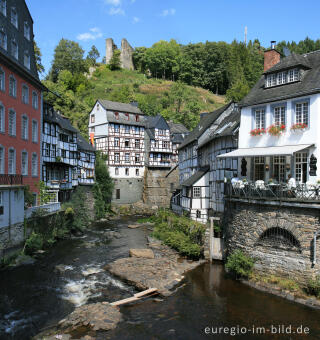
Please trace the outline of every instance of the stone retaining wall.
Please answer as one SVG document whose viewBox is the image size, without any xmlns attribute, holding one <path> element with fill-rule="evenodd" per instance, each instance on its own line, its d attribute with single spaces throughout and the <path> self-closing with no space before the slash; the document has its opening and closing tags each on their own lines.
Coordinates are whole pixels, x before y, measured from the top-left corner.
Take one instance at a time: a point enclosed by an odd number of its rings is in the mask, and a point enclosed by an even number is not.
<svg viewBox="0 0 320 340">
<path fill-rule="evenodd" d="M 313 241 L 314 233 L 320 229 L 320 224 L 319 220 L 320 212 L 319 208 L 308 208 L 303 205 L 293 207 L 277 205 L 271 205 L 261 202 L 247 202 L 239 200 L 237 201 L 226 201 L 225 216 L 225 229 L 228 253 L 236 249 L 241 249 L 252 257 L 256 258 L 256 262 L 255 266 L 256 270 L 266 273 L 289 277 L 305 283 L 310 278 L 320 273 L 320 238 L 317 242 L 317 264 L 312 266 L 313 254 Z M 274 239 L 267 241 L 260 238 L 263 233 L 270 228 L 280 228 L 289 232 L 300 244 L 299 248 L 284 246 L 276 246 Z"/>
</svg>

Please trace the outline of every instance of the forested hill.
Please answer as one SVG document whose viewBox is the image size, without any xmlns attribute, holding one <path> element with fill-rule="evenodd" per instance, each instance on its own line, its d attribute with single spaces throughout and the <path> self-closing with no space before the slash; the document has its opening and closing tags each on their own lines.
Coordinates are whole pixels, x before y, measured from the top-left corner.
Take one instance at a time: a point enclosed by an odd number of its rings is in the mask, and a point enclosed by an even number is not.
<svg viewBox="0 0 320 340">
<path fill-rule="evenodd" d="M 97 60 L 100 56 L 94 45 L 85 59 L 84 51 L 79 44 L 73 41 L 62 39 L 56 47 L 51 69 L 44 83 L 50 90 L 60 95 L 60 98 L 49 92 L 44 98 L 71 119 L 72 123 L 77 126 L 86 136 L 87 132 L 88 114 L 96 99 L 100 98 L 124 102 L 137 101 L 141 109 L 147 114 L 152 115 L 160 113 L 167 119 L 183 123 L 191 130 L 198 122 L 200 112 L 213 110 L 230 100 L 239 101 L 246 95 L 262 74 L 263 70 L 263 58 L 265 47 L 261 46 L 259 40 L 250 41 L 246 44 L 234 41 L 230 44 L 223 42 L 211 42 L 181 45 L 174 40 L 168 41 L 159 41 L 149 48 L 139 47 L 135 49 L 134 58 L 135 71 L 120 70 L 119 53 L 115 53 L 111 65 L 98 64 Z M 283 41 L 277 44 L 276 48 L 282 52 L 286 46 L 291 52 L 302 54 L 320 49 L 320 40 L 306 39 L 297 43 Z M 88 70 L 89 66 L 95 66 L 96 70 L 90 79 L 85 74 Z"/>
</svg>

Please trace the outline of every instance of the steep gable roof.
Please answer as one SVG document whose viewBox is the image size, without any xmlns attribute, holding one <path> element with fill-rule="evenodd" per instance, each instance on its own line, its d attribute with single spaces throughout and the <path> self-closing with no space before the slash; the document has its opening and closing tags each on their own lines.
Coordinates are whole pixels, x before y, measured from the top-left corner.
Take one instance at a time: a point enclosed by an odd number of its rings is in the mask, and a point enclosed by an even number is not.
<svg viewBox="0 0 320 340">
<path fill-rule="evenodd" d="M 95 148 L 89 143 L 87 142 L 83 136 L 79 133 L 78 132 L 77 139 L 77 145 L 79 150 L 89 151 L 91 152 L 95 152 Z"/>
<path fill-rule="evenodd" d="M 137 107 L 133 105 L 125 103 L 115 102 L 107 100 L 99 99 L 98 98 L 98 102 L 107 110 L 116 111 L 127 113 L 131 113 L 143 115 L 145 114 Z"/>
<path fill-rule="evenodd" d="M 63 116 L 57 112 L 51 107 L 46 108 L 44 111 L 43 119 L 45 122 L 54 123 L 58 125 L 63 129 L 72 132 L 78 132 L 78 130 L 77 129 L 73 127 L 68 118 Z"/>
<path fill-rule="evenodd" d="M 282 59 L 280 63 L 279 63 L 267 71 L 274 72 L 283 70 L 300 65 L 304 69 L 305 69 L 300 80 L 295 82 L 271 87 L 265 87 L 265 75 L 262 75 L 258 81 L 249 93 L 239 104 L 242 107 L 261 104 L 269 102 L 273 102 L 293 98 L 312 94 L 320 92 L 320 50 L 309 53 L 300 56 L 296 55 L 286 57 Z"/>
</svg>

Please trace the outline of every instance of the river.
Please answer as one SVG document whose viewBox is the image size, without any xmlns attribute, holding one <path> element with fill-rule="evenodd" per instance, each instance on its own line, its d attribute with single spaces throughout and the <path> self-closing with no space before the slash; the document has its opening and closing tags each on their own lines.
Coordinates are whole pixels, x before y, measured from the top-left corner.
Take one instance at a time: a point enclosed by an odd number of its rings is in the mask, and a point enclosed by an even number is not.
<svg viewBox="0 0 320 340">
<path fill-rule="evenodd" d="M 170 297 L 160 300 L 148 299 L 134 304 L 121 307 L 123 319 L 116 329 L 108 333 L 97 335 L 97 339 L 167 340 L 174 339 L 188 340 L 213 338 L 218 339 L 320 339 L 320 311 L 316 310 L 255 290 L 227 277 L 221 264 L 205 264 L 188 273 L 182 286 Z M 78 306 L 88 303 L 104 301 L 112 302 L 130 296 L 135 292 L 134 288 L 113 277 L 102 269 L 106 264 L 119 258 L 128 256 L 128 249 L 138 247 L 145 247 L 146 237 L 151 231 L 147 228 L 129 229 L 127 225 L 133 223 L 135 219 L 124 219 L 96 225 L 83 236 L 61 241 L 37 260 L 35 264 L 8 269 L 0 272 L 0 340 L 28 340 L 45 328 L 55 324 Z M 121 232 L 121 237 L 108 240 L 105 236 L 105 230 L 115 230 Z M 302 331 L 310 334 L 271 334 L 279 331 L 283 332 Z M 247 334 L 237 335 L 242 332 Z"/>
</svg>

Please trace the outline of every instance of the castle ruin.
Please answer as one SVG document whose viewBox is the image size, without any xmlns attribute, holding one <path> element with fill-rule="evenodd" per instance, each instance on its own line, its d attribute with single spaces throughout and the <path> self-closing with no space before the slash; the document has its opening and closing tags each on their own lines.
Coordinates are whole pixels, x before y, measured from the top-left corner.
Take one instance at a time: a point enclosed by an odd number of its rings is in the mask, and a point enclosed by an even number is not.
<svg viewBox="0 0 320 340">
<path fill-rule="evenodd" d="M 134 70 L 133 59 L 133 54 L 134 50 L 125 38 L 121 40 L 121 52 L 120 56 L 121 68 L 127 69 L 130 70 Z M 112 57 L 114 53 L 114 51 L 118 49 L 112 38 L 108 38 L 107 40 L 106 38 L 106 64 L 109 64 Z"/>
</svg>

